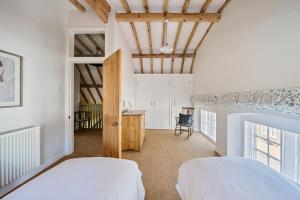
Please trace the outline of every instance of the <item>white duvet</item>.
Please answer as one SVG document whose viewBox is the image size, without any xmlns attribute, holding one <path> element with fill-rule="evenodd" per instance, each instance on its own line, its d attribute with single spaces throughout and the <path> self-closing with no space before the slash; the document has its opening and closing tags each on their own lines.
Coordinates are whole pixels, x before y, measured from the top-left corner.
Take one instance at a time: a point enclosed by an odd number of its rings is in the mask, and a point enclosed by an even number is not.
<svg viewBox="0 0 300 200">
<path fill-rule="evenodd" d="M 78 158 L 65 161 L 29 182 L 4 198 L 4 200 L 143 200 L 145 193 L 141 178 L 141 174 L 136 163 L 132 161 L 109 158 L 94 157 L 92 158 Z"/>
<path fill-rule="evenodd" d="M 223 157 L 219 158 L 204 158 L 196 159 L 186 162 L 180 167 L 178 181 L 176 187 L 180 195 L 183 200 L 300 200 L 300 187 L 295 183 L 290 181 L 275 171 L 269 168 L 260 162 L 244 158 L 230 157 Z"/>
</svg>

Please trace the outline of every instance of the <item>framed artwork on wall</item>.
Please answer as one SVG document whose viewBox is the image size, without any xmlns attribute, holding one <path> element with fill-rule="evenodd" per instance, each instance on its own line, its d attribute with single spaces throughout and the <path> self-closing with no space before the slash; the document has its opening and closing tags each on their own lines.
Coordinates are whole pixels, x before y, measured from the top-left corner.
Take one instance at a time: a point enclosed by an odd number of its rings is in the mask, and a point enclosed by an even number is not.
<svg viewBox="0 0 300 200">
<path fill-rule="evenodd" d="M 15 107 L 22 106 L 22 56 L 0 50 L 0 108 L 9 107 Z"/>
</svg>

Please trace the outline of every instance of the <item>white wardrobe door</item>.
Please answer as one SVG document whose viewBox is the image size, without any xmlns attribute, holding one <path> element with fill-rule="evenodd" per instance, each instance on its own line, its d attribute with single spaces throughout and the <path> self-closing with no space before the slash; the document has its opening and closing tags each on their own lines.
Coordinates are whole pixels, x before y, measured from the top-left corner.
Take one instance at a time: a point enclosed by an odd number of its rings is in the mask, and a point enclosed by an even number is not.
<svg viewBox="0 0 300 200">
<path fill-rule="evenodd" d="M 159 80 L 161 81 L 157 81 L 156 86 L 155 93 L 158 98 L 158 102 L 157 106 L 158 112 L 158 124 L 157 129 L 169 129 L 170 125 L 170 83 L 169 79 L 165 79 L 167 78 L 163 79 Z"/>
<path fill-rule="evenodd" d="M 146 110 L 145 117 L 145 128 L 148 129 L 152 129 L 155 127 L 154 122 L 154 117 L 155 119 L 154 112 L 154 106 L 155 102 L 153 99 L 153 89 L 151 85 L 151 80 L 146 78 L 145 79 L 137 80 L 136 85 L 136 109 L 139 110 Z"/>
<path fill-rule="evenodd" d="M 193 83 L 190 77 L 186 77 L 185 76 L 181 77 L 176 77 L 172 78 L 171 83 L 171 101 L 170 99 L 171 107 L 171 119 L 170 128 L 174 130 L 176 123 L 175 118 L 178 116 L 182 109 L 182 107 L 189 106 L 191 106 L 191 99 L 193 91 Z"/>
</svg>

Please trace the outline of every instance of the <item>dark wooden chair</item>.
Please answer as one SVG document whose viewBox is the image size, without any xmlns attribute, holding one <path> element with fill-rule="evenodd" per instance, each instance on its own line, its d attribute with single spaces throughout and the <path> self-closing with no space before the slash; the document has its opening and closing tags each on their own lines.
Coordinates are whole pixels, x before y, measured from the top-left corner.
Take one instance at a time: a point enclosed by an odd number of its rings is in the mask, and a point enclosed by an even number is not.
<svg viewBox="0 0 300 200">
<path fill-rule="evenodd" d="M 77 130 L 83 128 L 91 128 L 91 112 L 87 111 L 78 111 L 74 113 L 74 131 L 76 131 L 76 123 L 77 125 L 78 123 L 78 128 Z"/>
<path fill-rule="evenodd" d="M 175 135 L 179 135 L 183 133 L 183 132 L 187 132 L 188 134 L 188 138 L 192 135 L 193 131 L 193 118 L 194 108 L 192 107 L 184 107 L 183 106 L 182 111 L 176 119 Z M 176 132 L 180 131 L 179 132 L 179 133 Z"/>
</svg>

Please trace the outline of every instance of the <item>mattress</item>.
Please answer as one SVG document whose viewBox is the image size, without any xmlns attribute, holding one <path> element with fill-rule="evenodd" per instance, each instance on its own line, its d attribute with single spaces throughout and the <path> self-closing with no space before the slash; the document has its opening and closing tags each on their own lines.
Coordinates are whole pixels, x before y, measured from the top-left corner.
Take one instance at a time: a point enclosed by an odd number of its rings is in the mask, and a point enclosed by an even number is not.
<svg viewBox="0 0 300 200">
<path fill-rule="evenodd" d="M 122 200 L 143 200 L 145 193 L 141 178 L 141 174 L 136 163 L 132 161 L 119 159 L 96 157 L 91 158 L 78 158 L 65 161 L 34 179 L 16 190 L 5 197 L 4 200 Z"/>
<path fill-rule="evenodd" d="M 179 170 L 179 175 L 176 187 L 180 195 L 183 200 L 300 200 L 300 190 L 299 185 L 291 181 L 276 171 L 257 161 L 244 158 L 232 157 L 222 157 L 218 158 L 205 158 L 195 159 L 187 162 L 182 165 Z"/>
</svg>

